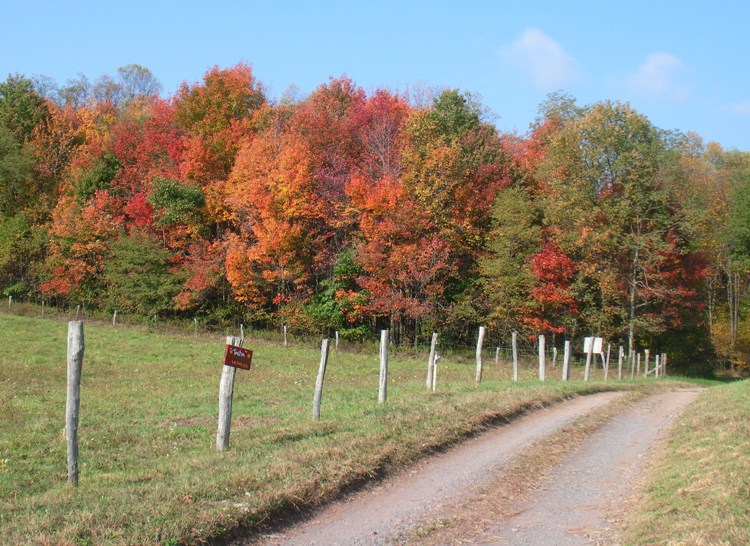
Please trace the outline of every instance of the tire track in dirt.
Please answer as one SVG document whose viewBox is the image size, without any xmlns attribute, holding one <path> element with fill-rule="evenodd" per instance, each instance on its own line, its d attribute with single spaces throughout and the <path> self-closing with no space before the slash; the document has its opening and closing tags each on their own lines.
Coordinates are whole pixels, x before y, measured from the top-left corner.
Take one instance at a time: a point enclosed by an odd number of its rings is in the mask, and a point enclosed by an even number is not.
<svg viewBox="0 0 750 546">
<path fill-rule="evenodd" d="M 341 546 L 391 544 L 400 537 L 408 536 L 409 531 L 449 511 L 479 483 L 486 483 L 493 472 L 507 464 L 532 444 L 559 431 L 572 422 L 627 395 L 623 392 L 606 392 L 575 398 L 515 419 L 511 424 L 497 427 L 446 452 L 429 458 L 381 483 L 332 504 L 307 521 L 288 529 L 271 534 L 253 543 L 267 545 L 312 545 Z"/>
</svg>

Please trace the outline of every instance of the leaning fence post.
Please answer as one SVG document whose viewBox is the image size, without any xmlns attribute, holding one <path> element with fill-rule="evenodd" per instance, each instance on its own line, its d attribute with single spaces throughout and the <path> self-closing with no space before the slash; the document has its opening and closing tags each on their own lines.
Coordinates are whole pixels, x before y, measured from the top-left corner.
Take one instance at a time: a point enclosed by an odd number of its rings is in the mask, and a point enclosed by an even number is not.
<svg viewBox="0 0 750 546">
<path fill-rule="evenodd" d="M 69 321 L 68 326 L 67 370 L 66 430 L 68 482 L 75 487 L 78 483 L 78 433 L 80 398 L 80 384 L 84 351 L 84 333 L 82 321 Z"/>
<path fill-rule="evenodd" d="M 512 353 L 513 381 L 516 382 L 518 381 L 518 361 L 517 338 L 517 332 L 513 330 L 512 335 Z"/>
<path fill-rule="evenodd" d="M 218 427 L 216 439 L 216 446 L 218 451 L 225 451 L 229 448 L 229 443 L 231 427 L 232 407 L 233 391 L 236 368 L 231 366 L 223 365 L 220 382 L 219 405 Z M 227 336 L 226 341 L 226 345 L 238 345 L 241 341 L 232 336 Z"/>
<path fill-rule="evenodd" d="M 387 401 L 387 374 L 389 343 L 389 330 L 381 330 L 380 353 L 380 365 L 379 388 L 379 394 L 378 401 L 382 404 Z"/>
<path fill-rule="evenodd" d="M 438 333 L 434 332 L 433 331 L 428 360 L 428 365 L 426 383 L 427 388 L 429 389 L 433 388 L 436 360 L 436 349 L 438 337 Z"/>
<path fill-rule="evenodd" d="M 611 350 L 611 346 L 608 342 L 607 347 L 607 352 L 604 369 L 604 381 L 608 381 L 608 377 L 610 358 Z"/>
<path fill-rule="evenodd" d="M 545 378 L 546 365 L 545 360 L 545 336 L 540 334 L 538 337 L 539 363 L 539 380 L 544 382 Z"/>
<path fill-rule="evenodd" d="M 565 340 L 564 347 L 563 363 L 562 378 L 563 381 L 568 381 L 570 378 L 570 340 Z"/>
<path fill-rule="evenodd" d="M 479 332 L 477 341 L 476 354 L 476 367 L 475 384 L 477 385 L 481 384 L 483 368 L 482 353 L 482 347 L 485 334 L 485 330 L 486 330 L 484 326 L 479 326 Z"/>
<path fill-rule="evenodd" d="M 327 338 L 322 340 L 321 349 L 321 357 L 316 382 L 313 404 L 313 420 L 320 420 L 320 410 L 323 385 L 327 365 L 329 346 L 329 340 Z"/>
<path fill-rule="evenodd" d="M 586 348 L 586 358 L 584 374 L 584 381 L 589 381 L 590 371 L 591 362 L 593 353 L 594 337 L 587 338 L 591 341 Z"/>
</svg>

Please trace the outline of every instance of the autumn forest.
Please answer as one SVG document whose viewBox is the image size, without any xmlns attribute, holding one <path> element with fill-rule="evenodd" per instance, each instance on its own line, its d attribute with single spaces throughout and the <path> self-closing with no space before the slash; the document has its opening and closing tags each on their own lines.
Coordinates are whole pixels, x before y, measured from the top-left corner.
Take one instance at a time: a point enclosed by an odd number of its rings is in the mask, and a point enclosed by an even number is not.
<svg viewBox="0 0 750 546">
<path fill-rule="evenodd" d="M 386 327 L 399 345 L 424 341 L 434 330 L 458 344 L 472 341 L 478 325 L 486 325 L 500 339 L 515 331 L 525 340 L 544 333 L 557 342 L 595 333 L 627 347 L 656 347 L 684 372 L 705 374 L 714 369 L 750 367 L 750 296 L 750 154 L 703 142 L 699 135 L 659 129 L 628 104 L 608 101 L 582 106 L 564 92 L 549 95 L 525 134 L 500 134 L 477 96 L 457 90 L 366 91 L 345 76 L 328 80 L 306 97 L 292 89 L 272 100 L 247 64 L 209 70 L 200 82 L 186 83 L 166 99 L 149 69 L 131 64 L 91 83 L 83 76 L 62 86 L 45 78 L 10 75 L 0 86 L 0 291 L 8 297 L 60 306 L 79 305 L 159 320 L 197 317 L 218 323 L 237 319 L 264 329 L 286 324 L 300 333 L 326 334 L 336 330 L 349 339 L 363 339 Z"/>
</svg>

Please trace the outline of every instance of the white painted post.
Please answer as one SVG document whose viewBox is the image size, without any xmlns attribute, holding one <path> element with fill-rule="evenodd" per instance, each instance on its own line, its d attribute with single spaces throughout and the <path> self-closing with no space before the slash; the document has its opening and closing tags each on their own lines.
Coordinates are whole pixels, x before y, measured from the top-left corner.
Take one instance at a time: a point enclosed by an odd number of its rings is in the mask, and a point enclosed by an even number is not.
<svg viewBox="0 0 750 546">
<path fill-rule="evenodd" d="M 428 361 L 426 384 L 426 388 L 434 390 L 434 379 L 436 359 L 436 349 L 438 337 L 438 333 L 433 332 L 432 336 Z"/>
<path fill-rule="evenodd" d="M 538 346 L 539 370 L 539 380 L 544 382 L 545 378 L 546 365 L 545 360 L 545 335 L 538 335 Z"/>
<path fill-rule="evenodd" d="M 389 330 L 381 330 L 380 353 L 380 366 L 379 389 L 379 395 L 378 399 L 379 403 L 384 404 L 387 400 L 387 374 L 389 343 Z"/>
<path fill-rule="evenodd" d="M 499 355 L 500 347 L 496 347 L 495 355 L 495 359 L 494 361 L 496 366 L 498 365 L 499 361 Z"/>
<path fill-rule="evenodd" d="M 9 298 L 8 303 L 9 309 L 12 305 L 13 301 L 13 298 L 11 294 L 8 298 Z"/>
<path fill-rule="evenodd" d="M 216 439 L 216 446 L 218 451 L 225 451 L 228 449 L 231 429 L 231 425 L 233 394 L 233 390 L 236 368 L 231 366 L 223 365 L 220 382 L 219 405 L 218 427 Z M 227 336 L 226 341 L 226 345 L 238 345 L 241 341 L 233 336 Z"/>
<path fill-rule="evenodd" d="M 327 338 L 322 340 L 321 349 L 321 357 L 316 382 L 313 404 L 313 419 L 317 421 L 320 419 L 320 410 L 323 385 L 326 370 L 329 348 L 329 340 Z"/>
<path fill-rule="evenodd" d="M 284 347 L 287 347 L 288 345 L 287 330 L 287 325 L 283 325 L 283 339 Z"/>
<path fill-rule="evenodd" d="M 607 343 L 607 354 L 606 359 L 604 365 L 604 381 L 608 381 L 608 374 L 610 358 L 611 345 Z"/>
<path fill-rule="evenodd" d="M 80 399 L 80 384 L 84 351 L 84 338 L 83 321 L 69 321 L 68 325 L 67 368 L 66 430 L 68 483 L 76 487 L 78 483 L 78 434 Z"/>
<path fill-rule="evenodd" d="M 518 362 L 517 339 L 517 332 L 513 330 L 512 335 L 512 355 L 513 377 L 513 381 L 516 382 L 518 381 Z"/>
<path fill-rule="evenodd" d="M 619 346 L 618 357 L 618 380 L 622 380 L 622 371 L 624 355 L 624 348 L 621 346 Z"/>
<path fill-rule="evenodd" d="M 563 365 L 562 376 L 562 381 L 568 381 L 570 378 L 570 346 L 571 348 L 570 340 L 565 340 L 564 345 Z"/>
<path fill-rule="evenodd" d="M 593 353 L 594 338 L 592 336 L 591 342 L 586 353 L 586 358 L 584 374 L 584 381 L 589 381 L 590 371 L 591 362 Z"/>
<path fill-rule="evenodd" d="M 645 355 L 644 376 L 644 378 L 647 378 L 649 373 L 649 362 L 650 352 L 649 348 L 644 350 Z"/>
<path fill-rule="evenodd" d="M 475 384 L 478 385 L 481 383 L 483 370 L 482 351 L 482 347 L 485 334 L 485 330 L 486 330 L 484 326 L 480 326 L 479 331 L 476 349 L 476 367 Z"/>
<path fill-rule="evenodd" d="M 338 352 L 339 344 L 339 332 L 337 329 L 335 332 L 335 351 Z"/>
</svg>

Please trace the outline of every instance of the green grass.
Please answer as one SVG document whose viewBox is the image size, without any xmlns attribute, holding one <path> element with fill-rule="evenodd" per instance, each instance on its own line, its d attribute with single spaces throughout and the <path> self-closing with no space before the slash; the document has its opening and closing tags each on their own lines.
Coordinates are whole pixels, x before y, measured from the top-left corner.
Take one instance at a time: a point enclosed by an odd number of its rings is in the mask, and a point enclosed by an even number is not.
<svg viewBox="0 0 750 546">
<path fill-rule="evenodd" d="M 667 454 L 657 467 L 653 481 L 647 486 L 645 502 L 629 528 L 624 543 L 636 545 L 650 544 L 687 545 L 750 545 L 750 383 L 746 380 L 707 390 L 680 418 L 671 436 Z"/>
<path fill-rule="evenodd" d="M 439 364 L 437 394 L 424 389 L 426 354 L 417 359 L 395 350 L 390 361 L 388 404 L 378 405 L 378 350 L 332 353 L 329 360 L 320 421 L 312 422 L 312 398 L 319 357 L 318 348 L 294 346 L 286 348 L 256 339 L 245 344 L 254 349 L 254 369 L 236 372 L 230 451 L 218 454 L 215 447 L 218 392 L 224 337 L 185 336 L 86 322 L 81 398 L 79 487 L 73 489 L 66 482 L 66 452 L 64 432 L 67 324 L 58 320 L 0 314 L 0 339 L 4 340 L 0 363 L 0 544 L 48 543 L 79 544 L 192 542 L 213 538 L 283 516 L 290 509 L 313 506 L 346 489 L 474 433 L 496 420 L 538 405 L 551 403 L 574 395 L 606 389 L 676 384 L 670 381 L 602 382 L 534 382 L 536 370 L 531 358 L 522 372 L 522 382 L 511 383 L 508 363 L 496 366 L 488 356 L 482 386 L 475 388 L 473 359 L 446 356 Z"/>
</svg>

